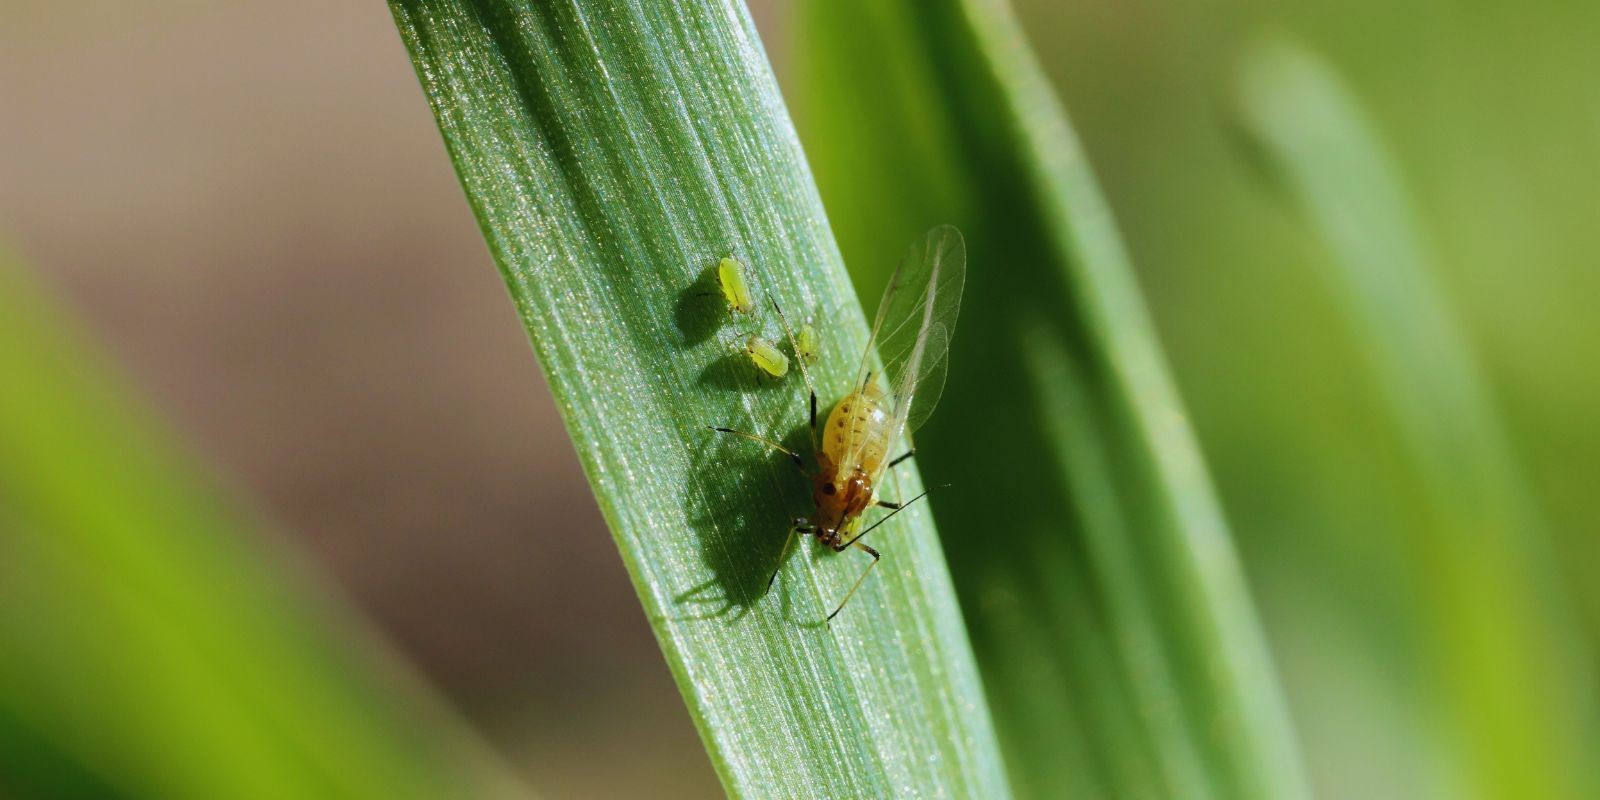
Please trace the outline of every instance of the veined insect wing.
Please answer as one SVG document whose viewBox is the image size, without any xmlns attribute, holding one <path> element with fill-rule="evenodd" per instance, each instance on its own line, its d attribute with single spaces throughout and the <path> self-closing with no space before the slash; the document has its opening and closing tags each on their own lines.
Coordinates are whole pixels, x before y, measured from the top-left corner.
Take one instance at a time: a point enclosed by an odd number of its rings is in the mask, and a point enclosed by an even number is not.
<svg viewBox="0 0 1600 800">
<path fill-rule="evenodd" d="M 937 226 L 911 244 L 886 286 L 854 386 L 856 391 L 866 391 L 877 354 L 888 387 L 886 428 L 871 437 L 851 432 L 841 450 L 840 466 L 862 463 L 867 447 L 875 440 L 897 441 L 910 423 L 913 429 L 928 418 L 942 393 L 945 362 L 958 313 L 965 280 L 965 246 L 961 234 L 953 226 Z"/>
<path fill-rule="evenodd" d="M 884 291 L 873 330 L 873 341 L 893 397 L 895 426 L 906 425 L 914 429 L 929 417 L 941 394 L 948 347 L 958 317 L 966 272 L 965 243 L 959 231 L 951 225 L 938 226 L 911 244 Z M 864 382 L 871 365 L 871 350 L 865 355 L 858 381 Z"/>
<path fill-rule="evenodd" d="M 907 433 L 916 432 L 932 414 L 942 396 L 948 370 L 948 347 L 949 331 L 941 324 L 935 324 L 927 333 L 928 342 L 927 349 L 928 354 L 937 354 L 937 360 L 931 364 L 925 364 L 913 384 L 896 388 L 896 401 L 897 405 L 903 400 L 906 405 L 903 427 Z"/>
<path fill-rule="evenodd" d="M 893 433 L 897 435 L 902 428 L 915 430 L 930 416 L 942 393 L 950 337 L 954 332 L 965 282 L 966 258 L 964 241 L 958 230 L 948 225 L 935 228 L 910 246 L 900 266 L 903 277 L 894 296 L 885 295 L 884 302 L 888 307 L 878 349 L 893 396 Z"/>
</svg>

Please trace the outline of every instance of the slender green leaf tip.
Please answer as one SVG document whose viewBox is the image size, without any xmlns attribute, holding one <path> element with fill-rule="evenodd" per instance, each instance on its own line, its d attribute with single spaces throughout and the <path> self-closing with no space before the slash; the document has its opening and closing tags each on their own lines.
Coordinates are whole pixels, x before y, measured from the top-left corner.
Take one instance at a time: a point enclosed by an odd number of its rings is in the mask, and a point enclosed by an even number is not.
<svg viewBox="0 0 1600 800">
<path fill-rule="evenodd" d="M 803 443 L 807 403 L 797 381 L 759 381 L 745 355 L 724 348 L 727 306 L 703 277 L 720 258 L 736 252 L 754 292 L 818 322 L 820 351 L 813 371 L 829 405 L 843 393 L 867 330 L 752 22 L 741 4 L 729 2 L 469 2 L 394 0 L 392 10 L 469 199 L 526 328 L 656 634 L 729 795 L 741 797 L 1007 796 L 1009 791 L 965 632 L 928 510 L 912 509 L 875 533 L 886 563 L 832 626 L 821 623 L 861 567 L 851 558 L 796 548 L 770 594 L 764 592 L 791 518 L 810 506 L 791 461 L 752 442 L 703 430 L 721 425 Z M 779 341 L 776 319 L 759 302 L 751 324 L 768 341 Z M 921 489 L 914 467 L 900 481 L 908 496 Z"/>
</svg>

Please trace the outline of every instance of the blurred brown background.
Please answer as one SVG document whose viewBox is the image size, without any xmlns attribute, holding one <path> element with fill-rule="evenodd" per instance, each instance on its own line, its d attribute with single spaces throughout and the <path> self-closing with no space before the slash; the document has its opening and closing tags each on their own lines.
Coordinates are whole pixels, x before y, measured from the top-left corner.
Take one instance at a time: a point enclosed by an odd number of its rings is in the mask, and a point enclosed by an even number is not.
<svg viewBox="0 0 1600 800">
<path fill-rule="evenodd" d="M 65 4 L 11 0 L 0 36 L 0 236 L 80 310 L 97 337 L 221 479 L 302 547 L 546 797 L 704 797 L 721 793 L 642 615 L 461 192 L 385 4 L 247 1 Z M 1402 718 L 1417 686 L 1388 676 L 1403 644 L 1372 587 L 1409 587 L 1426 568 L 1403 552 L 1408 491 L 1387 463 L 1382 405 L 1347 329 L 1308 262 L 1320 257 L 1229 141 L 1226 96 L 1239 43 L 1275 25 L 1309 35 L 1368 102 L 1404 167 L 1450 292 L 1470 330 L 1576 596 L 1587 645 L 1600 646 L 1596 480 L 1600 447 L 1596 241 L 1600 106 L 1590 81 L 1600 5 L 1559 0 L 1461 6 L 1376 0 L 1304 4 L 1016 0 L 1030 37 L 1071 110 L 1122 228 L 1234 530 L 1317 782 L 1365 798 L 1388 777 L 1413 771 Z M 781 0 L 752 3 L 782 77 Z"/>
<path fill-rule="evenodd" d="M 700 797 L 721 793 L 647 625 L 460 188 L 384 3 L 220 2 L 8 4 L 0 45 L 0 234 L 47 278 L 223 481 L 307 550 L 425 673 L 474 720 L 545 795 Z"/>
</svg>

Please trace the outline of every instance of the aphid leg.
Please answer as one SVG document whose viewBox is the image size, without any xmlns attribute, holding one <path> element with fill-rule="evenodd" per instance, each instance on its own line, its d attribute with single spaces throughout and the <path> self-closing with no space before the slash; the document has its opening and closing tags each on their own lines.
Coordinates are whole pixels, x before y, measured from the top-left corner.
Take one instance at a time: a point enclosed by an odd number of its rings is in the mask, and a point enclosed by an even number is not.
<svg viewBox="0 0 1600 800">
<path fill-rule="evenodd" d="M 877 527 L 881 525 L 897 514 L 917 501 L 927 496 L 929 490 L 925 490 L 920 494 L 907 501 L 896 504 L 881 500 L 878 505 L 893 509 L 889 513 L 866 528 L 858 535 L 836 548 L 841 549 L 854 544 Z"/>
<path fill-rule="evenodd" d="M 817 411 L 817 396 L 814 390 L 811 390 L 809 396 L 809 422 L 812 442 L 815 450 L 817 441 L 818 416 Z"/>
<path fill-rule="evenodd" d="M 723 427 L 706 425 L 709 430 L 738 436 L 767 445 L 771 448 L 788 455 L 797 468 L 804 471 L 804 462 L 799 454 L 769 439 L 757 435 Z"/>
<path fill-rule="evenodd" d="M 792 524 L 787 538 L 768 583 L 767 591 L 770 591 L 797 536 L 802 533 L 808 535 L 814 532 L 815 528 L 810 526 L 805 519 L 796 519 Z"/>
<path fill-rule="evenodd" d="M 906 498 L 906 493 L 902 487 L 901 474 L 899 471 L 892 468 L 894 464 L 899 464 L 915 452 L 915 445 L 910 445 L 906 454 L 893 460 L 890 465 L 886 470 L 890 478 L 890 482 L 894 489 L 894 496 L 901 498 Z M 898 506 L 890 511 L 898 510 L 898 507 L 905 505 L 903 500 L 894 504 Z"/>
<path fill-rule="evenodd" d="M 777 301 L 769 295 L 769 301 L 776 312 L 798 362 L 809 393 L 810 412 L 809 419 L 811 438 L 813 450 L 818 450 L 817 423 L 817 395 L 815 386 L 804 359 L 799 357 L 800 349 L 793 330 Z"/>
<path fill-rule="evenodd" d="M 848 544 L 835 547 L 835 551 L 841 551 L 851 545 L 865 551 L 873 557 L 873 561 L 862 573 L 836 609 L 826 618 L 829 622 L 840 613 L 863 583 L 872 570 L 881 561 L 881 553 L 866 545 L 857 543 L 853 540 Z"/>
<path fill-rule="evenodd" d="M 903 454 L 895 458 L 886 465 L 885 469 L 891 469 L 897 465 L 913 457 L 917 451 L 914 447 Z"/>
</svg>

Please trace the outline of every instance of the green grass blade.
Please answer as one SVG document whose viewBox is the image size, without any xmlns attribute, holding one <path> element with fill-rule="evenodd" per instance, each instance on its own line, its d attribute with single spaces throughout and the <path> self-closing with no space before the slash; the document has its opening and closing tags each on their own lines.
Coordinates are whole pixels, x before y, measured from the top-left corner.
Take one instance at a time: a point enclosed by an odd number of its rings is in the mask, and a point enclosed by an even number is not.
<svg viewBox="0 0 1600 800">
<path fill-rule="evenodd" d="M 818 375 L 825 409 L 842 394 L 865 339 L 865 324 L 753 26 L 738 2 L 472 2 L 394 0 L 392 9 L 472 205 L 537 353 L 643 604 L 726 789 L 739 797 L 1005 796 L 1008 791 L 965 632 L 927 508 L 906 512 L 874 535 L 886 561 L 833 626 L 821 621 L 866 563 L 861 553 L 818 555 L 807 545 L 786 563 L 774 592 L 762 595 L 791 518 L 810 508 L 806 488 L 793 467 L 749 442 L 710 434 L 705 424 L 725 424 L 803 444 L 804 394 L 795 375 L 780 383 L 758 381 L 754 367 L 729 347 L 734 328 L 782 337 L 764 301 L 751 318 L 731 327 L 705 272 L 730 252 L 747 265 L 759 300 L 775 296 L 794 318 L 815 320 L 823 339 Z M 917 491 L 915 470 L 905 470 L 899 489 Z M 529 530 L 529 536 L 565 536 L 560 530 Z"/>
<path fill-rule="evenodd" d="M 1277 39 L 1250 51 L 1239 82 L 1246 127 L 1333 257 L 1325 261 L 1329 279 L 1373 367 L 1423 491 L 1423 519 L 1403 536 L 1414 541 L 1421 563 L 1418 591 L 1427 664 L 1437 731 L 1455 752 L 1457 774 L 1441 778 L 1483 797 L 1576 797 L 1594 794 L 1595 672 L 1548 551 L 1549 533 L 1537 515 L 1465 332 L 1436 280 L 1436 270 L 1398 171 L 1368 116 L 1330 68 L 1305 49 Z"/>
<path fill-rule="evenodd" d="M 263 545 L 151 421 L 147 413 L 68 330 L 43 292 L 0 252 L 0 796 L 214 798 L 361 797 L 418 798 L 499 796 L 507 789 L 451 716 L 422 702 L 422 693 L 352 620 L 342 620 L 313 587 L 287 577 L 285 555 Z"/>
<path fill-rule="evenodd" d="M 924 470 L 957 486 L 934 502 L 1018 793 L 1044 797 L 1302 797 L 1307 792 L 1276 678 L 1218 506 L 1162 358 L 1120 241 L 1072 133 L 1005 5 L 989 0 L 862 2 L 825 0 L 807 5 L 799 44 L 802 131 L 847 257 L 856 265 L 887 264 L 889 244 L 937 221 L 952 220 L 967 233 L 971 255 L 962 326 L 941 411 L 918 438 Z"/>
</svg>

